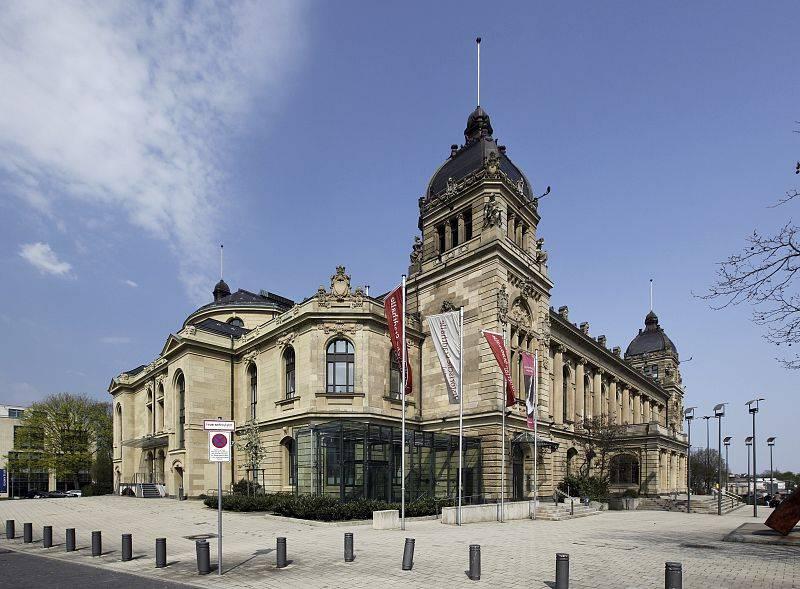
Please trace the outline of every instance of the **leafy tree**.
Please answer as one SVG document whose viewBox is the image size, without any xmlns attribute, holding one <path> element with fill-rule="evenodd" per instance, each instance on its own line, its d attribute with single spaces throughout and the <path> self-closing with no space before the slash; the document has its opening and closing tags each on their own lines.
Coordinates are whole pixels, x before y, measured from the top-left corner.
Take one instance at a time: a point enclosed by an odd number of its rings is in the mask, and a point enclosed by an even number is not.
<svg viewBox="0 0 800 589">
<path fill-rule="evenodd" d="M 24 413 L 16 440 L 17 449 L 26 449 L 25 458 L 29 468 L 54 471 L 58 478 L 72 479 L 74 488 L 79 488 L 81 473 L 94 470 L 98 474 L 106 467 L 110 471 L 112 439 L 111 404 L 96 401 L 85 395 L 58 393 L 31 405 Z"/>
<path fill-rule="evenodd" d="M 717 450 L 713 449 L 696 448 L 692 450 L 690 458 L 691 480 L 692 492 L 699 494 L 710 494 L 717 484 L 719 480 L 719 454 Z M 722 464 L 723 485 L 727 473 L 725 469 L 724 458 Z"/>
<path fill-rule="evenodd" d="M 611 457 L 623 449 L 622 442 L 626 427 L 605 416 L 586 418 L 582 423 L 584 434 L 581 438 L 581 443 L 583 447 L 585 460 L 581 467 L 581 475 L 588 476 L 594 464 L 595 474 L 603 479 L 607 479 L 609 475 L 609 465 Z"/>
<path fill-rule="evenodd" d="M 716 281 L 702 298 L 720 302 L 715 308 L 719 309 L 743 303 L 753 305 L 753 321 L 766 329 L 765 339 L 778 346 L 784 345 L 790 347 L 800 341 L 800 297 L 797 280 L 800 270 L 800 227 L 789 220 L 773 236 L 754 231 L 747 239 L 745 248 L 739 253 L 733 254 L 719 264 Z M 800 368 L 800 355 L 795 353 L 778 360 L 786 367 L 794 369 Z M 800 197 L 800 190 L 791 188 L 775 206 L 788 205 Z M 795 173 L 800 175 L 800 161 L 795 166 Z"/>
</svg>

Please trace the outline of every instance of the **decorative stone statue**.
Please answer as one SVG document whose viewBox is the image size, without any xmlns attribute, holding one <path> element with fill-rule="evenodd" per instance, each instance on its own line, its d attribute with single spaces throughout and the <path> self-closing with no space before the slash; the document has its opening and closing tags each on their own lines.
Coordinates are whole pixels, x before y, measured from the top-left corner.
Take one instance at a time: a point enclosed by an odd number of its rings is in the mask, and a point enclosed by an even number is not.
<svg viewBox="0 0 800 589">
<path fill-rule="evenodd" d="M 548 256 L 547 252 L 543 248 L 544 238 L 539 238 L 536 242 L 536 250 L 535 255 L 537 263 L 542 264 L 547 262 Z"/>
<path fill-rule="evenodd" d="M 501 226 L 502 213 L 498 204 L 495 199 L 495 195 L 490 195 L 489 200 L 484 207 L 484 227 L 492 227 L 496 225 Z"/>
<path fill-rule="evenodd" d="M 422 263 L 423 255 L 423 243 L 419 236 L 414 236 L 414 242 L 412 246 L 412 251 L 410 255 L 410 262 L 412 266 L 418 266 Z"/>
<path fill-rule="evenodd" d="M 492 151 L 486 158 L 484 166 L 487 174 L 490 178 L 496 176 L 499 171 L 500 160 L 499 156 L 497 152 Z"/>
<path fill-rule="evenodd" d="M 497 296 L 498 302 L 498 317 L 501 322 L 505 323 L 507 317 L 509 306 L 509 296 L 504 284 L 498 292 Z"/>
</svg>

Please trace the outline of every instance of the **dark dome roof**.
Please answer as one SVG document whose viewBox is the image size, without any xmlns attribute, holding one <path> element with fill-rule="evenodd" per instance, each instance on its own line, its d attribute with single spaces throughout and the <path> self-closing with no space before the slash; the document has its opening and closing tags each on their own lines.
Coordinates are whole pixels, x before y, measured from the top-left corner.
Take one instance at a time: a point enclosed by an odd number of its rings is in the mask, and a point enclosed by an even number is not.
<svg viewBox="0 0 800 589">
<path fill-rule="evenodd" d="M 223 298 L 231 295 L 231 291 L 229 287 L 225 281 L 221 279 L 215 286 L 213 291 L 213 295 L 214 301 L 219 301 Z"/>
<path fill-rule="evenodd" d="M 498 146 L 497 141 L 492 137 L 493 131 L 489 115 L 479 106 L 469 115 L 466 128 L 464 132 L 465 144 L 460 147 L 453 146 L 451 157 L 439 167 L 430 180 L 427 191 L 426 196 L 430 196 L 438 193 L 445 189 L 450 178 L 457 182 L 482 167 L 487 157 L 492 153 L 498 154 L 500 162 L 500 168 L 515 185 L 521 178 L 523 182 L 523 193 L 529 198 L 533 197 L 531 186 L 524 174 L 505 154 L 505 148 Z"/>
<path fill-rule="evenodd" d="M 678 355 L 677 348 L 659 325 L 657 315 L 651 310 L 645 318 L 645 329 L 639 331 L 639 333 L 630 343 L 625 353 L 625 357 L 634 356 L 649 353 L 666 352 Z"/>
</svg>

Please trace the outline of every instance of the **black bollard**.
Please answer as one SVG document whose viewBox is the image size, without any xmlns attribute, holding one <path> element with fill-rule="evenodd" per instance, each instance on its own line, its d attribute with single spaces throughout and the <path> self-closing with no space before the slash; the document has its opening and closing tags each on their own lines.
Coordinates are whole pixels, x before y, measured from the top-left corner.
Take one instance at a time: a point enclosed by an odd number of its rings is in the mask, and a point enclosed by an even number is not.
<svg viewBox="0 0 800 589">
<path fill-rule="evenodd" d="M 469 565 L 468 578 L 475 581 L 481 580 L 481 550 L 480 545 L 472 544 L 469 548 Z"/>
<path fill-rule="evenodd" d="M 43 526 L 43 548 L 52 548 L 52 526 Z"/>
<path fill-rule="evenodd" d="M 101 531 L 92 531 L 91 536 L 92 557 L 100 556 L 102 553 L 102 542 Z"/>
<path fill-rule="evenodd" d="M 569 554 L 563 553 L 556 553 L 556 572 L 555 589 L 569 589 Z"/>
<path fill-rule="evenodd" d="M 208 543 L 205 539 L 196 540 L 196 550 L 198 574 L 205 575 L 210 573 L 210 547 Z"/>
<path fill-rule="evenodd" d="M 344 533 L 344 558 L 345 562 L 353 562 L 355 557 L 354 552 L 353 533 Z"/>
<path fill-rule="evenodd" d="M 665 562 L 665 589 L 682 589 L 682 564 L 679 562 Z"/>
<path fill-rule="evenodd" d="M 75 528 L 66 528 L 65 544 L 67 552 L 75 551 L 76 547 L 76 535 Z"/>
<path fill-rule="evenodd" d="M 411 538 L 406 538 L 405 541 L 403 557 L 402 564 L 402 570 L 412 570 L 413 566 L 414 549 L 415 543 L 415 539 Z"/>
<path fill-rule="evenodd" d="M 10 540 L 15 539 L 15 520 L 6 520 L 6 539 Z"/>
<path fill-rule="evenodd" d="M 286 537 L 278 537 L 277 540 L 276 565 L 277 568 L 283 568 L 287 566 L 287 556 Z"/>
<path fill-rule="evenodd" d="M 156 568 L 162 568 L 166 567 L 167 558 L 166 553 L 166 538 L 156 538 Z"/>
<path fill-rule="evenodd" d="M 32 523 L 27 522 L 23 524 L 23 543 L 32 543 L 33 539 L 32 538 Z"/>
<path fill-rule="evenodd" d="M 132 534 L 122 534 L 122 552 L 121 561 L 128 561 L 132 560 Z"/>
</svg>

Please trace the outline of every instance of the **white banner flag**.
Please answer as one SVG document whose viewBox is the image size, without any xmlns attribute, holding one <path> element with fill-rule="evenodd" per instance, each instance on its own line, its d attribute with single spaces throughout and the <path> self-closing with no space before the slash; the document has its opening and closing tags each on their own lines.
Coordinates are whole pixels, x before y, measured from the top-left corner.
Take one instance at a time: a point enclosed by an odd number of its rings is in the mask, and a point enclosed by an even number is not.
<svg viewBox="0 0 800 589">
<path fill-rule="evenodd" d="M 455 311 L 427 317 L 435 348 L 439 358 L 451 402 L 456 404 L 460 403 L 461 385 L 461 346 L 462 342 L 460 330 L 460 315 L 459 311 Z"/>
</svg>

